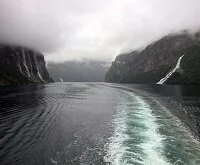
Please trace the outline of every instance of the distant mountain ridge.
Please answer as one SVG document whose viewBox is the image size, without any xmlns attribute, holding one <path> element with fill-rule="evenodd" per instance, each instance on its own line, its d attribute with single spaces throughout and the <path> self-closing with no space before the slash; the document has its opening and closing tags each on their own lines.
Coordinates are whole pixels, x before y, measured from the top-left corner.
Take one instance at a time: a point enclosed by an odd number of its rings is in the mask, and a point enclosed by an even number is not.
<svg viewBox="0 0 200 165">
<path fill-rule="evenodd" d="M 103 82 L 105 78 L 105 75 L 109 67 L 108 63 L 103 61 L 96 61 L 88 60 L 84 60 L 82 61 L 67 61 L 63 63 L 49 63 L 48 66 L 48 70 L 52 78 L 57 82 L 63 82 L 61 81 L 68 82 Z"/>
<path fill-rule="evenodd" d="M 14 46 L 0 45 L 0 84 L 4 85 L 5 84 L 17 84 L 38 83 L 42 83 L 53 82 L 53 81 L 49 75 L 47 70 L 46 68 L 46 64 L 44 58 L 44 56 L 40 53 L 25 47 Z"/>
<path fill-rule="evenodd" d="M 156 83 L 160 81 L 164 77 L 175 67 L 178 60 L 182 55 L 185 55 L 182 60 L 180 65 L 180 69 L 179 69 L 174 73 L 172 75 L 165 83 L 184 84 L 200 84 L 200 69 L 198 61 L 200 61 L 200 32 L 194 34 L 190 34 L 185 32 L 183 33 L 170 35 L 166 36 L 155 42 L 147 46 L 144 50 L 140 51 L 135 51 L 117 56 L 115 60 L 112 64 L 105 77 L 105 81 L 109 82 L 126 83 Z M 193 62 L 194 66 L 191 66 Z"/>
</svg>

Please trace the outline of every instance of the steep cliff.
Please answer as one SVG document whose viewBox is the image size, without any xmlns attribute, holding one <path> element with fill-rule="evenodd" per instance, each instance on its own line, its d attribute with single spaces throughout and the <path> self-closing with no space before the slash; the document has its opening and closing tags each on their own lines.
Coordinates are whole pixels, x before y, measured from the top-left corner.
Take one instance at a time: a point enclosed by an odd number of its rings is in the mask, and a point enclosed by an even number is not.
<svg viewBox="0 0 200 165">
<path fill-rule="evenodd" d="M 50 77 L 47 71 L 45 64 L 44 56 L 42 54 L 27 48 L 11 46 L 0 45 L 0 84 L 18 84 L 33 83 L 31 82 L 38 83 L 45 83 L 54 81 L 50 78 Z"/>
<path fill-rule="evenodd" d="M 127 83 L 155 83 L 159 81 L 176 66 L 178 59 L 183 55 L 185 55 L 182 60 L 181 65 L 187 65 L 185 59 L 190 58 L 195 54 L 190 52 L 195 48 L 197 50 L 200 45 L 200 33 L 193 34 L 184 33 L 174 35 L 169 35 L 164 37 L 158 41 L 148 46 L 143 50 L 139 52 L 133 52 L 121 55 L 116 58 L 111 67 L 107 73 L 104 81 L 110 82 Z M 178 82 L 177 78 L 181 78 L 176 76 L 173 80 L 174 83 L 186 83 L 184 79 L 179 80 Z M 195 58 L 192 58 L 193 62 L 200 54 L 196 53 Z M 166 83 L 171 83 L 173 79 L 169 79 Z M 184 73 L 187 75 L 187 72 L 181 72 Z M 172 76 L 174 77 L 175 72 Z M 180 67 L 179 71 L 182 69 Z M 197 65 L 195 68 L 197 69 Z M 197 72 L 200 73 L 200 71 Z"/>
</svg>

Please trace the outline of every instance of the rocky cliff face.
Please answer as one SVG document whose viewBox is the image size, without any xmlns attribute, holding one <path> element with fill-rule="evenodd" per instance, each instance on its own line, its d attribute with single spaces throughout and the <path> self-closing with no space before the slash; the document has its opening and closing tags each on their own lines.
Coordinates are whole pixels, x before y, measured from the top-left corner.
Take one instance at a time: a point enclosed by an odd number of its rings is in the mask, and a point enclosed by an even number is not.
<svg viewBox="0 0 200 165">
<path fill-rule="evenodd" d="M 8 46 L 1 45 L 0 48 L 0 84 L 22 84 L 34 82 L 37 83 L 45 83 L 54 81 L 50 78 L 50 77 L 47 71 L 45 64 L 44 56 L 40 53 L 34 51 L 27 48 L 20 47 Z"/>
<path fill-rule="evenodd" d="M 107 82 L 130 83 L 156 83 L 175 67 L 178 59 L 184 54 L 184 58 L 191 56 L 190 50 L 194 47 L 200 47 L 200 32 L 192 35 L 187 33 L 182 33 L 177 35 L 171 35 L 164 37 L 158 41 L 146 47 L 143 51 L 139 52 L 133 52 L 118 56 L 113 63 L 111 67 L 107 73 L 105 79 Z"/>
</svg>

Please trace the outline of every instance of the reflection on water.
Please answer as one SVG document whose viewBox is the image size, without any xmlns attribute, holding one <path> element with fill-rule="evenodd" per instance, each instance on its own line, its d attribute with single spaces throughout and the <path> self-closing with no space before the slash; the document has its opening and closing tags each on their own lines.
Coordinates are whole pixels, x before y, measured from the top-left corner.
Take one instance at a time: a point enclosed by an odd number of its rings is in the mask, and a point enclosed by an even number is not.
<svg viewBox="0 0 200 165">
<path fill-rule="evenodd" d="M 200 164 L 200 145 L 188 132 L 180 123 L 169 111 L 169 109 L 193 129 L 198 135 L 199 129 L 200 88 L 196 87 L 170 86 L 146 85 L 126 85 L 95 83 L 54 83 L 56 84 L 0 87 L 0 161 L 2 165 L 6 164 L 25 165 L 36 165 L 41 164 L 45 165 L 54 164 L 63 165 L 78 164 L 87 165 L 92 164 L 99 165 L 103 164 L 124 165 L 148 165 L 152 164 L 157 165 L 173 164 L 180 165 L 191 165 Z"/>
</svg>

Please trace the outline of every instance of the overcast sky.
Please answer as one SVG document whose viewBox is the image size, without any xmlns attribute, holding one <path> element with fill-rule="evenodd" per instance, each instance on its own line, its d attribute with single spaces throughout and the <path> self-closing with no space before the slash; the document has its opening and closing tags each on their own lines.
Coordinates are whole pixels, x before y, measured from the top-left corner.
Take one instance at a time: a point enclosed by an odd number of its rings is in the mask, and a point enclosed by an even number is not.
<svg viewBox="0 0 200 165">
<path fill-rule="evenodd" d="M 47 61 L 61 62 L 67 60 L 79 60 L 85 58 L 112 61 L 115 56 L 121 52 L 140 48 L 157 39 L 169 33 L 176 32 L 186 29 L 197 30 L 200 26 L 200 0 L 0 0 L 0 41 L 8 43 L 31 47 L 44 53 Z"/>
</svg>

